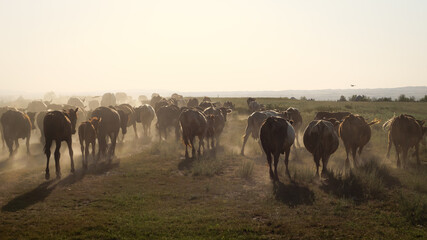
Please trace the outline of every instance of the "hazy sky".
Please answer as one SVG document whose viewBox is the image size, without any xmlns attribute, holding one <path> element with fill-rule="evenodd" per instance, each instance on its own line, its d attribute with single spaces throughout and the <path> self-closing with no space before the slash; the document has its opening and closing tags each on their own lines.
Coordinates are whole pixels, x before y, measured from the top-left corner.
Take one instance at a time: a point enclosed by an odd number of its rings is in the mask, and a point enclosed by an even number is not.
<svg viewBox="0 0 427 240">
<path fill-rule="evenodd" d="M 348 88 L 351 83 L 361 88 L 391 87 L 427 85 L 427 1 L 404 0 L 364 1 L 286 1 L 282 0 L 270 1 L 227 0 L 221 1 L 182 0 L 120 1 L 72 1 L 0 0 L 0 89 L 32 91 L 111 91 L 131 89 L 160 89 L 182 91 L 320 89 L 331 88 Z"/>
</svg>

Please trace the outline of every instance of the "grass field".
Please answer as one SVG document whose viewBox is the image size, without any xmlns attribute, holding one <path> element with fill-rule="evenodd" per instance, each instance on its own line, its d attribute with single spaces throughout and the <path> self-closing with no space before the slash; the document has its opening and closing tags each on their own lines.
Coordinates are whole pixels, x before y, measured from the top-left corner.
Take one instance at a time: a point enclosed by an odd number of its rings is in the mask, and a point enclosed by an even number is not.
<svg viewBox="0 0 427 240">
<path fill-rule="evenodd" d="M 245 99 L 228 99 L 237 105 L 235 111 L 230 115 L 219 147 L 215 155 L 208 153 L 200 159 L 184 160 L 184 148 L 181 142 L 175 142 L 173 138 L 159 143 L 156 134 L 151 141 L 144 139 L 135 140 L 130 128 L 124 143 L 118 144 L 117 158 L 112 164 L 100 163 L 96 166 L 90 163 L 88 172 L 82 172 L 79 146 L 74 142 L 75 161 L 77 172 L 73 175 L 69 174 L 69 158 L 64 144 L 61 162 L 63 176 L 61 180 L 44 181 L 45 160 L 36 132 L 31 144 L 32 156 L 26 156 L 23 141 L 15 159 L 7 159 L 6 148 L 0 151 L 0 239 L 426 239 L 427 233 L 427 150 L 425 145 L 420 148 L 421 166 L 416 166 L 414 157 L 410 158 L 410 168 L 405 170 L 396 168 L 395 154 L 393 149 L 390 159 L 385 159 L 387 139 L 380 124 L 372 126 L 372 138 L 362 154 L 363 166 L 346 173 L 343 169 L 345 157 L 345 152 L 342 145 L 331 158 L 328 166 L 332 172 L 327 180 L 321 180 L 315 177 L 315 167 L 311 155 L 302 147 L 297 149 L 298 160 L 292 149 L 289 166 L 293 183 L 285 176 L 283 160 L 279 164 L 281 183 L 274 183 L 269 179 L 267 162 L 262 156 L 258 143 L 250 138 L 244 156 L 239 155 L 248 112 Z M 297 107 L 301 111 L 305 127 L 318 111 L 348 111 L 360 114 L 371 121 L 375 118 L 385 121 L 395 114 L 408 113 L 420 119 L 427 119 L 427 103 L 396 103 L 317 102 L 280 99 L 257 99 L 271 109 L 284 109 L 290 106 Z M 51 175 L 55 169 L 52 161 Z M 211 99 L 222 102 L 227 99 Z"/>
</svg>

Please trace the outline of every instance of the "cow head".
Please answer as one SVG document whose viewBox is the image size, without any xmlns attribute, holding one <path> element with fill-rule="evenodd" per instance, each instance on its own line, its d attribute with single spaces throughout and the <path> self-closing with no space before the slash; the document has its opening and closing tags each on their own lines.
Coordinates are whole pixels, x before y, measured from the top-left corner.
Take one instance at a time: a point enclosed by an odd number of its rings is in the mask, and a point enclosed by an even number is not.
<svg viewBox="0 0 427 240">
<path fill-rule="evenodd" d="M 338 121 L 337 119 L 333 118 L 327 118 L 329 119 L 323 118 L 324 120 L 332 123 L 334 127 L 334 129 L 338 134 L 338 130 L 340 123 L 343 121 Z"/>
<path fill-rule="evenodd" d="M 75 134 L 76 133 L 76 129 L 77 115 L 78 108 L 74 109 L 64 110 L 64 112 L 67 116 L 69 119 L 71 123 L 72 130 L 72 134 Z"/>
<path fill-rule="evenodd" d="M 223 107 L 222 107 L 219 109 L 224 118 L 224 121 L 227 121 L 227 114 L 231 113 L 232 111 L 231 109 Z"/>
</svg>

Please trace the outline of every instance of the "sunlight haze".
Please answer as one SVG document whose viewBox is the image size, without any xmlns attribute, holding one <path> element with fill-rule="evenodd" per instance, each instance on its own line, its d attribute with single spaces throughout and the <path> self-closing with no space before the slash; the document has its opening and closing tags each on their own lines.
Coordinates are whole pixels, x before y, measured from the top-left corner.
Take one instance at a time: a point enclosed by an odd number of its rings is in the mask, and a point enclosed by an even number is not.
<svg viewBox="0 0 427 240">
<path fill-rule="evenodd" d="M 164 89 L 176 91 L 239 91 L 305 89 L 335 89 L 350 88 L 350 84 L 355 84 L 357 88 L 377 88 L 427 85 L 427 1 L 208 1 L 15 1 L 0 1 L 0 78 L 2 89 L 30 91 L 110 91 L 134 89 Z"/>
</svg>

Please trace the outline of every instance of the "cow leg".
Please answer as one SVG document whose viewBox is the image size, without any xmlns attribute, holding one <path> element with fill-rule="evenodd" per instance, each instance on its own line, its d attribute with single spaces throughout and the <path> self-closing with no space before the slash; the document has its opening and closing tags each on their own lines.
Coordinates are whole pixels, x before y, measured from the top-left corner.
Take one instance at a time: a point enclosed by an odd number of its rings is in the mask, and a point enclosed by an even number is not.
<svg viewBox="0 0 427 240">
<path fill-rule="evenodd" d="M 245 134 L 243 138 L 243 144 L 241 150 L 241 155 L 244 156 L 244 149 L 248 139 L 250 135 L 250 129 L 246 128 L 246 130 Z"/>
<path fill-rule="evenodd" d="M 59 161 L 60 157 L 60 152 L 61 142 L 60 140 L 56 140 L 56 146 L 54 154 L 55 161 L 56 173 L 56 178 L 59 179 L 61 178 L 60 163 Z"/>
<path fill-rule="evenodd" d="M 109 160 L 111 164 L 111 162 L 112 160 L 115 155 L 115 151 L 116 145 L 117 135 L 119 134 L 115 134 L 113 133 L 111 137 L 111 152 L 110 150 L 111 154 Z"/>
<path fill-rule="evenodd" d="M 9 154 L 10 152 L 9 156 L 11 157 L 13 154 L 13 140 L 9 139 L 6 139 L 6 144 L 9 150 Z"/>
<path fill-rule="evenodd" d="M 316 154 L 313 154 L 315 165 L 316 163 L 316 175 L 318 178 L 319 174 L 320 160 L 320 156 L 319 155 L 315 153 Z"/>
<path fill-rule="evenodd" d="M 348 169 L 350 168 L 350 164 L 349 157 L 350 146 L 346 145 L 345 146 L 346 153 L 345 168 Z"/>
<path fill-rule="evenodd" d="M 49 162 L 51 154 L 51 150 L 50 150 L 52 142 L 52 140 L 51 139 L 47 139 L 45 144 L 44 149 L 45 154 L 47 158 L 46 170 L 44 171 L 46 172 L 45 174 L 45 178 L 47 181 L 50 177 L 49 168 Z"/>
<path fill-rule="evenodd" d="M 203 137 L 199 137 L 199 142 L 198 155 L 200 159 L 201 153 L 201 148 L 203 145 L 203 150 L 205 154 L 205 149 Z"/>
<path fill-rule="evenodd" d="M 95 155 L 96 141 L 94 141 L 91 143 L 92 147 L 92 161 L 95 161 Z"/>
<path fill-rule="evenodd" d="M 323 178 L 327 176 L 327 171 L 328 173 L 327 167 L 328 161 L 330 156 L 328 155 L 324 155 L 322 158 L 322 171 L 321 175 Z"/>
<path fill-rule="evenodd" d="M 395 143 L 394 142 L 397 158 L 397 167 L 400 168 L 401 166 L 401 164 L 399 154 L 400 153 L 398 145 Z"/>
<path fill-rule="evenodd" d="M 285 158 L 286 172 L 290 180 L 292 181 L 291 178 L 289 171 L 288 166 L 290 151 L 290 147 L 286 149 L 285 150 Z"/>
<path fill-rule="evenodd" d="M 403 168 L 407 168 L 407 161 L 408 149 L 409 151 L 408 147 L 403 147 L 402 152 L 402 156 Z"/>
<path fill-rule="evenodd" d="M 83 164 L 83 169 L 87 169 L 88 167 L 88 162 L 89 150 L 89 146 L 91 143 L 89 141 L 85 141 L 85 156 Z M 93 143 L 91 144 L 93 145 Z"/>
<path fill-rule="evenodd" d="M 27 154 L 30 155 L 30 142 L 31 132 L 26 138 L 26 142 Z"/>
<path fill-rule="evenodd" d="M 422 164 L 420 163 L 419 154 L 419 144 L 418 142 L 415 146 L 415 153 L 417 162 L 417 166 L 418 165 Z"/>
<path fill-rule="evenodd" d="M 390 152 L 392 145 L 391 135 L 389 131 L 388 138 L 388 145 L 386 157 L 388 159 L 390 155 Z"/>
<path fill-rule="evenodd" d="M 267 155 L 267 159 L 269 166 L 269 170 L 270 178 L 274 180 L 275 178 L 274 179 L 274 174 L 272 170 L 272 165 L 271 167 L 272 163 L 272 157 L 270 152 L 267 152 L 266 155 Z"/>
<path fill-rule="evenodd" d="M 193 143 L 194 141 L 194 137 L 190 137 L 190 142 L 192 149 L 192 157 L 194 160 L 195 154 L 196 152 L 195 147 Z"/>
<path fill-rule="evenodd" d="M 188 144 L 185 144 L 185 149 L 186 147 L 185 152 L 185 158 L 188 159 L 189 159 L 188 148 Z"/>
<path fill-rule="evenodd" d="M 277 167 L 279 160 L 280 154 L 279 152 L 275 152 L 273 155 L 274 159 L 274 176 L 276 181 L 279 181 L 278 173 L 277 171 Z"/>
<path fill-rule="evenodd" d="M 356 167 L 360 166 L 359 165 L 357 158 L 357 154 L 356 156 L 357 150 L 357 146 L 355 145 L 353 145 L 351 151 L 352 151 L 352 155 L 355 168 Z"/>
<path fill-rule="evenodd" d="M 85 157 L 85 148 L 83 143 L 81 139 L 80 141 L 80 144 L 82 156 L 82 165 L 84 169 Z M 86 141 L 85 142 L 86 144 Z M 86 147 L 87 149 L 87 146 Z"/>
<path fill-rule="evenodd" d="M 138 135 L 136 126 L 136 122 L 133 123 L 133 127 L 135 134 L 135 138 L 138 139 L 139 138 Z"/>
<path fill-rule="evenodd" d="M 74 165 L 73 154 L 72 143 L 72 139 L 70 135 L 70 139 L 67 142 L 69 153 L 71 165 L 71 173 L 74 173 L 75 171 Z"/>
<path fill-rule="evenodd" d="M 19 147 L 19 141 L 18 140 L 20 139 L 16 138 L 15 143 L 15 151 L 17 151 Z"/>
</svg>

